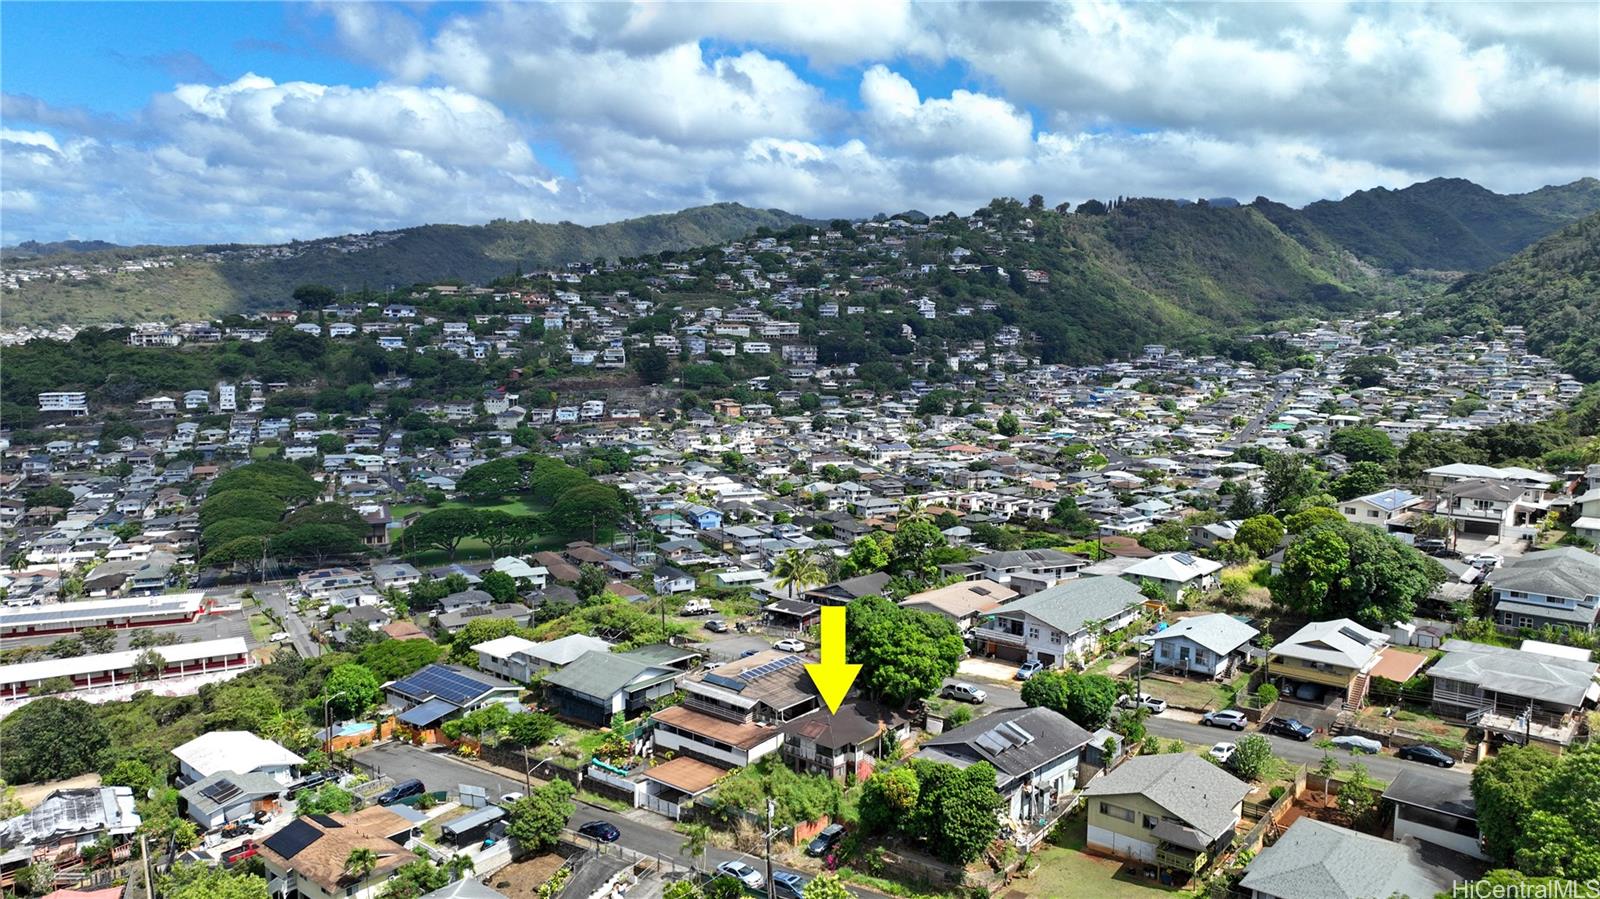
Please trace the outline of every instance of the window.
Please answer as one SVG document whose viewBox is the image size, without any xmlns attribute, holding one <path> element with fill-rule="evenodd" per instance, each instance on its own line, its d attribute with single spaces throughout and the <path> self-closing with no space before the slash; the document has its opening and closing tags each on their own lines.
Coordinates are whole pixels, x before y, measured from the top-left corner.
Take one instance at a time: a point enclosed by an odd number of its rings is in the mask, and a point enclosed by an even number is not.
<svg viewBox="0 0 1600 899">
<path fill-rule="evenodd" d="M 1367 517 L 1372 518 L 1376 518 L 1380 517 L 1380 513 L 1375 510 L 1369 510 L 1367 513 Z"/>
<path fill-rule="evenodd" d="M 1152 830 L 1157 826 L 1158 820 L 1156 817 L 1147 814 L 1143 816 L 1143 827 L 1147 830 Z"/>
<path fill-rule="evenodd" d="M 1101 802 L 1099 807 L 1102 815 L 1119 819 L 1127 822 L 1131 822 L 1135 820 L 1135 813 L 1131 810 L 1118 807 L 1105 802 Z"/>
<path fill-rule="evenodd" d="M 1347 515 L 1353 515 L 1357 514 L 1355 507 L 1345 507 L 1343 511 Z"/>
<path fill-rule="evenodd" d="M 1518 621 L 1518 628 L 1531 628 L 1533 625 L 1533 618 L 1529 616 L 1519 616 Z"/>
<path fill-rule="evenodd" d="M 1037 639 L 1040 635 L 1040 630 L 1036 627 L 1029 627 L 1028 632 L 1029 639 Z"/>
</svg>

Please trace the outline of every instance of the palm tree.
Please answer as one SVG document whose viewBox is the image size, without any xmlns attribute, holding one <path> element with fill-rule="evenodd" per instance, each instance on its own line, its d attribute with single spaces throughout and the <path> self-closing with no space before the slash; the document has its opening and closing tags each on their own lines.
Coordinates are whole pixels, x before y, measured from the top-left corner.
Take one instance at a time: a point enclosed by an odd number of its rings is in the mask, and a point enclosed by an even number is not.
<svg viewBox="0 0 1600 899">
<path fill-rule="evenodd" d="M 788 589 L 791 599 L 795 598 L 796 590 L 810 584 L 822 583 L 825 577 L 821 567 L 810 553 L 795 549 L 788 549 L 776 559 L 773 568 L 774 581 L 780 589 Z"/>
<path fill-rule="evenodd" d="M 704 824 L 689 824 L 683 826 L 682 831 L 686 838 L 680 849 L 681 853 L 700 860 L 700 866 L 704 867 L 704 859 L 709 843 L 710 827 Z"/>
<path fill-rule="evenodd" d="M 364 880 L 377 867 L 379 860 L 377 852 L 370 848 L 364 847 L 358 847 L 350 850 L 345 861 L 344 872 L 357 881 Z"/>
<path fill-rule="evenodd" d="M 926 508 L 921 497 L 913 495 L 904 497 L 901 501 L 897 524 L 901 525 L 919 521 L 929 521 L 931 517 Z"/>
</svg>

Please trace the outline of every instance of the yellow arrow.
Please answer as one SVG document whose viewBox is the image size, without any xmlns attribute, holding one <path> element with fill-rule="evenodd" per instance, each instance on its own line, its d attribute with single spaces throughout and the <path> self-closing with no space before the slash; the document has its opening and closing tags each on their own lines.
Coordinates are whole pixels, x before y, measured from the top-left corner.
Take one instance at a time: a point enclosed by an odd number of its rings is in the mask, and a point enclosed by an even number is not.
<svg viewBox="0 0 1600 899">
<path fill-rule="evenodd" d="M 821 609 L 821 663 L 809 663 L 805 666 L 830 713 L 835 713 L 848 692 L 862 665 L 846 663 L 845 658 L 845 642 L 846 608 L 838 606 L 826 606 Z"/>
</svg>

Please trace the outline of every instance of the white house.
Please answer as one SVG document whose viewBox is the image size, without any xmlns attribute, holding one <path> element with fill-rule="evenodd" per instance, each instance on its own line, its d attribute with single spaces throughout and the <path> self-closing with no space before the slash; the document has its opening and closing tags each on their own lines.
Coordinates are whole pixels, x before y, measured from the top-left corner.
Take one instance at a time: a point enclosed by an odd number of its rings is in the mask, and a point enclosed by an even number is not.
<svg viewBox="0 0 1600 899">
<path fill-rule="evenodd" d="M 1213 613 L 1183 619 L 1157 633 L 1153 639 L 1153 655 L 1156 666 L 1173 668 L 1185 673 L 1194 673 L 1212 677 L 1224 676 L 1239 657 L 1244 646 L 1259 633 L 1257 629 L 1227 614 Z"/>
<path fill-rule="evenodd" d="M 288 784 L 295 779 L 295 768 L 306 760 L 278 744 L 246 731 L 213 731 L 197 737 L 172 750 L 179 763 L 179 778 L 185 783 L 193 783 L 224 771 L 240 774 L 255 773 L 266 775 L 281 784 Z"/>
<path fill-rule="evenodd" d="M 1060 667 L 1069 658 L 1083 656 L 1093 651 L 1103 633 L 1120 629 L 1135 619 L 1145 600 L 1136 586 L 1122 579 L 1107 577 L 1079 577 L 1006 604 L 981 617 L 971 633 L 983 653 L 1017 662 L 1037 659 L 1047 667 Z"/>
<path fill-rule="evenodd" d="M 1160 583 L 1170 599 L 1176 599 L 1187 589 L 1193 587 L 1202 590 L 1214 589 L 1218 583 L 1216 574 L 1223 567 L 1222 563 L 1178 551 L 1178 553 L 1165 553 L 1143 560 L 1125 569 L 1124 576 L 1135 584 L 1140 584 L 1147 579 Z"/>
<path fill-rule="evenodd" d="M 1341 515 L 1352 523 L 1372 525 L 1386 530 L 1389 522 L 1400 514 L 1425 503 L 1423 498 L 1399 488 L 1392 488 L 1380 492 L 1340 502 L 1338 507 Z"/>
</svg>

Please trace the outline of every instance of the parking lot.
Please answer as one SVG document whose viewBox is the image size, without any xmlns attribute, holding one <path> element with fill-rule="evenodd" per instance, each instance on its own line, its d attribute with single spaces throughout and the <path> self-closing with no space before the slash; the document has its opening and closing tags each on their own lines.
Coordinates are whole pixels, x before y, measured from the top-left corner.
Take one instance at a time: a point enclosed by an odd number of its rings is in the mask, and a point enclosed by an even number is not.
<svg viewBox="0 0 1600 899">
<path fill-rule="evenodd" d="M 114 650 L 132 649 L 131 640 L 137 634 L 171 634 L 177 636 L 179 642 L 188 643 L 232 637 L 244 637 L 253 647 L 247 615 L 239 611 L 201 616 L 197 622 L 151 628 L 131 628 L 114 630 L 117 640 Z M 46 646 L 63 636 L 63 633 L 0 639 L 0 649 L 9 649 L 25 646 Z"/>
</svg>

